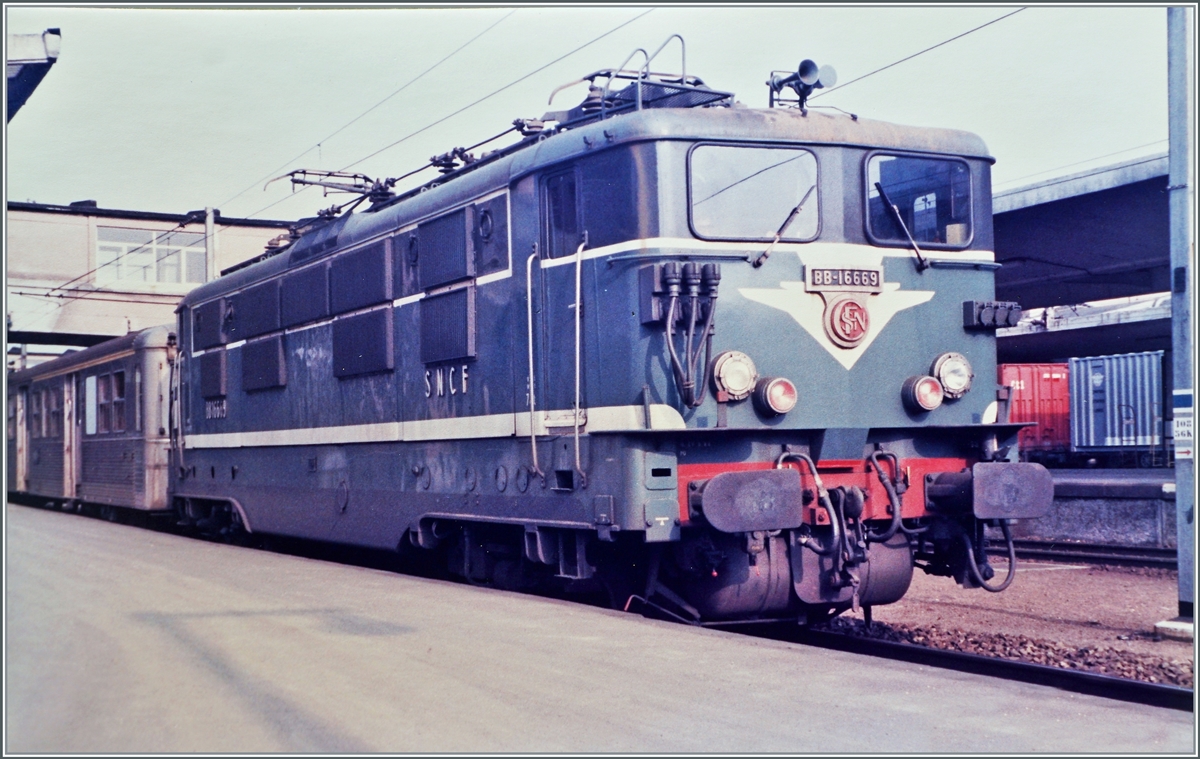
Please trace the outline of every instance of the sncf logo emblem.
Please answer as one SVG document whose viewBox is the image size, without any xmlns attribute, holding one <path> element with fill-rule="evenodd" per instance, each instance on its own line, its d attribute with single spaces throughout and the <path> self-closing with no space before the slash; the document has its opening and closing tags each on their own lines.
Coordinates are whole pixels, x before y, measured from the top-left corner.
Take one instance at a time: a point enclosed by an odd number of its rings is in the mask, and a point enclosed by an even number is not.
<svg viewBox="0 0 1200 759">
<path fill-rule="evenodd" d="M 745 287 L 737 290 L 743 297 L 786 313 L 838 363 L 850 371 L 898 312 L 929 302 L 935 294 L 932 290 L 901 290 L 899 282 L 885 282 L 881 254 L 878 250 L 848 245 L 821 246 L 813 243 L 797 254 L 806 274 L 803 281 L 780 281 L 777 287 Z"/>
<path fill-rule="evenodd" d="M 860 344 L 869 332 L 870 323 L 869 314 L 865 304 L 856 296 L 846 296 L 828 300 L 824 314 L 824 324 L 828 337 L 835 345 L 846 349 L 853 348 Z"/>
</svg>

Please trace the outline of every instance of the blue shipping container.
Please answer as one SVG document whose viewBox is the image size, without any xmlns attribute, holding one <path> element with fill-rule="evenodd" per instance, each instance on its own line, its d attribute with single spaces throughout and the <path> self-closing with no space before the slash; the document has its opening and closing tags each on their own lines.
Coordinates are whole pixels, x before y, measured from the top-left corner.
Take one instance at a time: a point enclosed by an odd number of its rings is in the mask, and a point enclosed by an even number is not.
<svg viewBox="0 0 1200 759">
<path fill-rule="evenodd" d="M 1153 449 L 1162 445 L 1163 410 L 1162 399 L 1162 351 L 1070 359 L 1071 450 L 1081 452 L 1111 450 Z"/>
</svg>

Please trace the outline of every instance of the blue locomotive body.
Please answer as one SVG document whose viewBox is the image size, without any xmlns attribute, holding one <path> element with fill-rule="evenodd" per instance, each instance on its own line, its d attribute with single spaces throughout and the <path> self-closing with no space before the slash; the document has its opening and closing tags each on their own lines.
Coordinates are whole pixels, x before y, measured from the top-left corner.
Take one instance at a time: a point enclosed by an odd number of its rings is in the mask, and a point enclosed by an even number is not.
<svg viewBox="0 0 1200 759">
<path fill-rule="evenodd" d="M 899 599 L 915 566 L 989 588 L 984 527 L 1039 515 L 1049 506 L 1049 477 L 1039 465 L 1016 462 L 1015 433 L 995 384 L 995 328 L 1015 321 L 1014 305 L 994 302 L 989 157 L 981 139 L 956 131 L 905 127 L 798 109 L 751 110 L 687 77 L 653 82 L 645 74 L 620 93 L 557 115 L 558 125 L 463 166 L 400 198 L 376 197 L 368 211 L 311 220 L 284 251 L 197 288 L 180 303 L 171 497 L 183 518 L 247 530 L 434 555 L 458 576 L 517 589 L 556 579 L 577 587 L 604 586 L 620 606 L 635 598 L 688 621 L 819 616 Z"/>
</svg>

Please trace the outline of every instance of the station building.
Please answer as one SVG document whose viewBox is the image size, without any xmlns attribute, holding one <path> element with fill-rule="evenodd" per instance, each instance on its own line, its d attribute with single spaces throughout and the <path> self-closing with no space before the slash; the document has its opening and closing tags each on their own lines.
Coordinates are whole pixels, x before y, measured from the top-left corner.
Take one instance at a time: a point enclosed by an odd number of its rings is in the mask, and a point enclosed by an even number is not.
<svg viewBox="0 0 1200 759">
<path fill-rule="evenodd" d="M 174 214 L 100 208 L 94 200 L 60 205 L 9 201 L 6 218 L 6 314 L 8 366 L 30 365 L 60 354 L 68 347 L 86 347 L 145 327 L 174 323 L 176 303 L 191 289 L 218 276 L 221 270 L 263 254 L 270 240 L 287 238 L 290 222 L 225 217 L 213 209 Z"/>
</svg>

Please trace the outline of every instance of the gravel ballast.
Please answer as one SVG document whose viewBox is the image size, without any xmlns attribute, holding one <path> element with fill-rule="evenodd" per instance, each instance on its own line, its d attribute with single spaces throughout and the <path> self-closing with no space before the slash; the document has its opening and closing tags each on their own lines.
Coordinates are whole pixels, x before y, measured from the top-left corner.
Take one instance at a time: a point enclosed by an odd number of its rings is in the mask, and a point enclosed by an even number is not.
<svg viewBox="0 0 1200 759">
<path fill-rule="evenodd" d="M 1002 658 L 1193 688 L 1194 643 L 1162 639 L 1153 631 L 1155 623 L 1175 617 L 1178 598 L 1177 574 L 1173 571 L 1019 562 L 1017 576 L 1009 589 L 999 594 L 959 587 L 949 578 L 927 576 L 917 569 L 908 594 L 897 604 L 874 607 L 872 630 L 866 630 L 861 614 L 847 613 L 829 623 L 830 630 L 853 635 Z M 1002 562 L 996 568 L 1001 578 L 1007 567 Z"/>
</svg>

